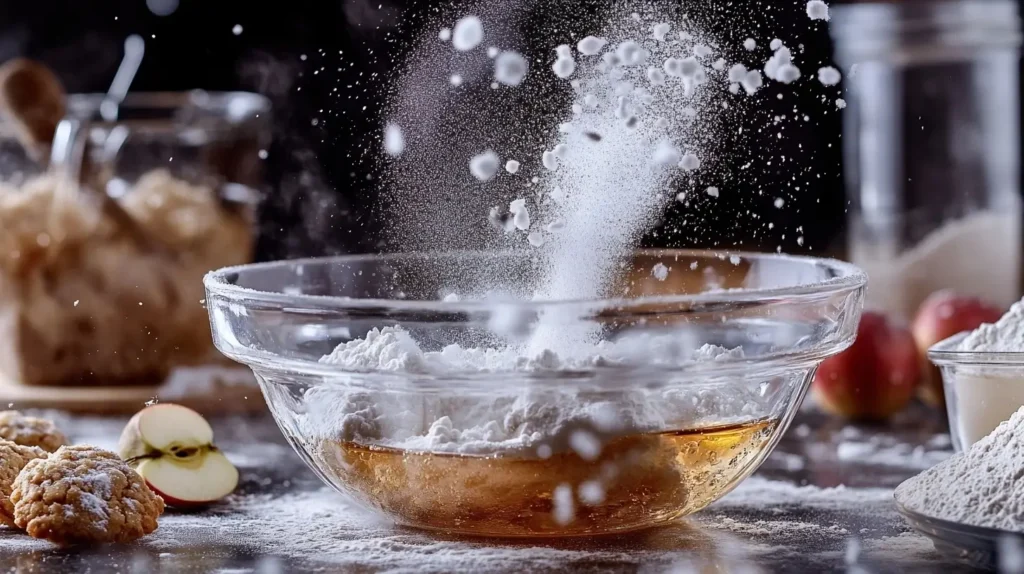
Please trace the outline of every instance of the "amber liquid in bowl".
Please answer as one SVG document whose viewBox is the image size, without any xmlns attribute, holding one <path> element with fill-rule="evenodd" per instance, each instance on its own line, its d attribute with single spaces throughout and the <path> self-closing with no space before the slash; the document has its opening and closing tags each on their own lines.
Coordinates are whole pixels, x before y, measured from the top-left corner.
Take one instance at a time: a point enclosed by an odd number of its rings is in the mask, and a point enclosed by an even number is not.
<svg viewBox="0 0 1024 574">
<path fill-rule="evenodd" d="M 587 460 L 574 451 L 556 453 L 547 458 L 518 455 L 471 455 L 410 451 L 345 442 L 323 442 L 321 456 L 343 489 L 405 525 L 454 533 L 504 537 L 572 536 L 620 532 L 648 527 L 702 509 L 744 478 L 768 444 L 779 421 L 761 421 L 739 424 L 622 436 L 604 443 L 598 457 Z M 571 488 L 571 503 L 565 494 Z"/>
</svg>

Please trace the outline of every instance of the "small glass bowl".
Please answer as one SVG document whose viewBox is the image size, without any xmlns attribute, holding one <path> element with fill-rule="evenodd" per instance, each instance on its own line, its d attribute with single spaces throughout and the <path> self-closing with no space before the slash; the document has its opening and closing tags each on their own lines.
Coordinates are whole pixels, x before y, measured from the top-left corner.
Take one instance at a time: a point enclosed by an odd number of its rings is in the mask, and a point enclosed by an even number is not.
<svg viewBox="0 0 1024 574">
<path fill-rule="evenodd" d="M 929 360 L 940 368 L 953 445 L 956 452 L 962 452 L 983 437 L 989 434 L 1002 422 L 1009 419 L 1024 403 L 1024 353 L 1006 353 L 967 351 L 958 351 L 958 345 L 969 333 L 964 332 L 937 343 L 928 350 Z"/>
<path fill-rule="evenodd" d="M 207 300 L 215 342 L 222 353 L 253 368 L 277 423 L 296 451 L 326 483 L 400 524 L 461 534 L 512 537 L 592 535 L 645 528 L 699 510 L 727 493 L 766 458 L 794 416 L 820 361 L 851 345 L 862 308 L 865 276 L 857 267 L 836 261 L 784 256 L 686 251 L 642 251 L 623 261 L 611 291 L 621 296 L 601 300 L 523 301 L 446 298 L 457 285 L 459 293 L 483 292 L 500 269 L 507 280 L 535 277 L 543 268 L 532 253 L 482 253 L 367 255 L 253 264 L 223 269 L 206 276 Z M 438 352 L 450 345 L 502 347 L 497 334 L 521 344 L 547 332 L 555 342 L 582 324 L 590 328 L 602 353 L 614 347 L 622 353 L 561 368 L 524 368 L 525 362 L 497 363 L 489 371 L 423 368 L 394 353 L 372 364 L 343 366 L 320 361 L 340 344 L 361 340 L 375 329 L 400 326 L 424 352 Z M 743 350 L 697 361 L 703 343 Z M 547 365 L 551 355 L 530 356 Z M 406 360 L 404 372 L 388 366 Z"/>
</svg>

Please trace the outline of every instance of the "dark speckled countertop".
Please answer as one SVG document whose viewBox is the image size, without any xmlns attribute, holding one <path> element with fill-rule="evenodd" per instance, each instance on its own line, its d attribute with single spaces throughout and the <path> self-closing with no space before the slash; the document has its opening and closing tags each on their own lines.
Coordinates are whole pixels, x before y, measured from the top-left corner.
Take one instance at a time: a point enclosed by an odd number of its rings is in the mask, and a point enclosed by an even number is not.
<svg viewBox="0 0 1024 574">
<path fill-rule="evenodd" d="M 231 501 L 191 514 L 169 509 L 156 533 L 132 545 L 60 549 L 12 530 L 0 530 L 0 572 L 247 572 L 268 573 L 301 571 L 388 572 L 472 571 L 685 572 L 965 572 L 971 570 L 936 553 L 927 539 L 910 531 L 894 508 L 890 492 L 899 482 L 942 459 L 950 449 L 942 420 L 919 409 L 884 427 L 853 426 L 815 414 L 801 414 L 759 472 L 714 506 L 670 526 L 628 535 L 581 540 L 500 542 L 446 537 L 386 525 L 362 516 L 339 495 L 327 490 L 286 444 L 269 417 L 229 418 L 213 420 L 220 446 L 241 468 L 242 483 Z M 125 419 L 82 417 L 51 413 L 75 440 L 113 448 Z"/>
</svg>

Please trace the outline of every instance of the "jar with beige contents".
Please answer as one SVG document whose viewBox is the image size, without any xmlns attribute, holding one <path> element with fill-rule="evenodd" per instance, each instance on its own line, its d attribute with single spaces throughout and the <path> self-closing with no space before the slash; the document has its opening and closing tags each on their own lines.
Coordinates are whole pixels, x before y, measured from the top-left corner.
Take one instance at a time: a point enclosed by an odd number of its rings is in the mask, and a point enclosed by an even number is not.
<svg viewBox="0 0 1024 574">
<path fill-rule="evenodd" d="M 83 153 L 79 171 L 45 169 L 25 152 L 10 121 L 0 123 L 0 381 L 28 385 L 158 385 L 175 366 L 203 364 L 215 359 L 204 308 L 201 278 L 210 269 L 251 261 L 253 249 L 252 212 L 261 179 L 260 151 L 268 145 L 269 102 L 254 93 L 131 93 L 120 107 L 117 121 L 100 120 L 103 95 L 68 96 L 66 117 L 82 122 L 74 143 Z M 90 198 L 97 191 L 115 200 L 130 225 Z"/>
</svg>

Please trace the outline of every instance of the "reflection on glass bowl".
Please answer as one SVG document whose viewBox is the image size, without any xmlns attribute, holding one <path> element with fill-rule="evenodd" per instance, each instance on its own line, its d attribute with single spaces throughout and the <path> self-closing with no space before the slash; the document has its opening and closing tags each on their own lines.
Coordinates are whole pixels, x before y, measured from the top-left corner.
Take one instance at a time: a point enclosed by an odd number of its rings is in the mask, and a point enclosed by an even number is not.
<svg viewBox="0 0 1024 574">
<path fill-rule="evenodd" d="M 485 298 L 497 266 L 526 285 L 542 270 L 529 253 L 473 253 L 360 256 L 254 264 L 223 269 L 206 277 L 207 301 L 216 344 L 222 352 L 253 368 L 276 420 L 295 449 L 328 485 L 401 524 L 462 534 L 517 537 L 587 535 L 640 529 L 700 510 L 729 491 L 762 463 L 792 419 L 819 363 L 852 343 L 862 305 L 865 276 L 856 267 L 834 261 L 770 255 L 680 251 L 641 251 L 623 265 L 604 299 L 579 301 L 492 301 Z M 516 329 L 495 333 L 495 314 L 512 312 Z M 665 280 L 650 271 L 660 263 L 670 270 Z M 530 345 L 543 335 L 552 346 L 542 350 Z"/>
</svg>

